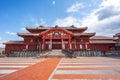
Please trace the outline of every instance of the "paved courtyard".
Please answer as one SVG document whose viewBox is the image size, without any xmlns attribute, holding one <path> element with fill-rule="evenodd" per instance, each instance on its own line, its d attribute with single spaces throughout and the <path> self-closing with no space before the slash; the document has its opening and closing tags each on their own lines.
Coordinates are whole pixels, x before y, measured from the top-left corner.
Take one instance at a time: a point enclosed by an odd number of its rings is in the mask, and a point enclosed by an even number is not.
<svg viewBox="0 0 120 80">
<path fill-rule="evenodd" d="M 32 65 L 45 60 L 46 59 L 42 59 L 28 58 L 0 58 L 0 77 L 2 77 L 9 74 L 20 70 L 28 67 Z"/>
<path fill-rule="evenodd" d="M 52 74 L 51 79 L 57 80 L 66 79 L 72 79 L 70 80 L 77 79 L 95 79 L 93 80 L 99 79 L 103 79 L 108 80 L 106 79 L 110 80 L 108 79 L 113 80 L 118 80 L 116 79 L 120 80 L 120 58 L 116 58 L 100 57 L 81 57 L 79 58 L 65 58 L 61 59 L 61 60 L 57 67 L 53 73 L 53 76 Z"/>
<path fill-rule="evenodd" d="M 118 57 L 80 57 L 78 58 L 41 58 L 37 59 L 33 58 L 0 58 L 0 80 L 5 80 L 5 78 L 8 80 L 19 80 L 19 77 L 13 78 L 15 74 L 16 75 L 21 76 L 21 79 L 24 80 L 59 80 L 120 80 L 120 58 Z M 26 75 L 29 74 L 31 75 Z M 53 66 L 55 67 L 52 67 Z M 22 73 L 24 74 L 21 74 Z M 25 78 L 22 78 L 23 77 Z"/>
</svg>

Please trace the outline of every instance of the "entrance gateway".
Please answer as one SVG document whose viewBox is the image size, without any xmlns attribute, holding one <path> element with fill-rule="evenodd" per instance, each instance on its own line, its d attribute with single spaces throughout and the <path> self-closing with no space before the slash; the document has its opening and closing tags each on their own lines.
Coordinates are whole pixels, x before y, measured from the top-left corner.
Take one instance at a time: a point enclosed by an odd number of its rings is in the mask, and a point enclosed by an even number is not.
<svg viewBox="0 0 120 80">
<path fill-rule="evenodd" d="M 62 49 L 62 45 L 61 40 L 57 40 L 59 41 L 55 40 L 57 41 L 53 40 L 52 47 L 52 49 Z M 63 44 L 63 46 L 64 46 L 64 45 Z"/>
<path fill-rule="evenodd" d="M 61 49 L 59 50 L 67 48 L 67 43 L 68 45 L 67 41 L 64 41 L 64 42 L 60 39 L 54 39 L 52 40 L 52 44 L 51 46 L 50 41 L 46 41 L 46 49 L 49 49 L 47 50 L 51 49 L 52 46 L 52 49 Z M 63 45 L 63 43 L 64 43 L 64 44 Z"/>
<path fill-rule="evenodd" d="M 57 39 L 53 40 L 55 39 L 52 40 L 52 45 L 51 45 L 50 41 L 46 41 L 46 49 L 49 49 L 47 50 L 51 49 L 51 46 L 53 50 L 54 49 L 62 49 L 62 44 L 60 39 L 56 40 Z"/>
<path fill-rule="evenodd" d="M 51 49 L 67 49 L 65 48 L 70 49 L 71 45 L 70 43 L 71 39 L 71 38 L 73 34 L 71 34 L 67 32 L 66 32 L 62 29 L 51 29 L 51 30 L 43 34 L 42 33 L 43 41 L 42 47 L 43 51 L 45 49 L 53 50 Z"/>
</svg>

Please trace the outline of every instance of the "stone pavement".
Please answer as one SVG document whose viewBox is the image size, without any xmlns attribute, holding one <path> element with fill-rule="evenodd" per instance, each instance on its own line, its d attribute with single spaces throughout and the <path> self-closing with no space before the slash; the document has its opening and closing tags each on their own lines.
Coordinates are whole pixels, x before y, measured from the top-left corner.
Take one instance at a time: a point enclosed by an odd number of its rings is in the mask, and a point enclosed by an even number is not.
<svg viewBox="0 0 120 80">
<path fill-rule="evenodd" d="M 0 80 L 48 80 L 49 77 L 53 71 L 54 70 L 61 59 L 62 58 L 47 58 L 47 59 L 41 62 L 38 62 L 38 63 L 26 68 L 20 70 L 12 73 L 4 76 L 2 77 L 0 77 Z"/>
<path fill-rule="evenodd" d="M 0 58 L 0 77 L 2 77 L 9 74 L 17 71 L 30 66 L 37 63 L 41 61 L 44 61 L 46 59 L 42 59 L 28 58 L 17 58 L 13 57 L 15 58 Z"/>
<path fill-rule="evenodd" d="M 29 58 L 0 58 L 0 80 L 120 80 L 120 57 L 81 57 L 77 58 L 41 58 L 37 59 Z M 38 64 L 35 64 L 36 63 Z"/>
<path fill-rule="evenodd" d="M 57 80 L 66 80 L 64 79 L 71 80 L 120 80 L 120 58 L 115 59 L 117 58 L 100 57 L 81 57 L 79 58 L 63 58 L 60 62 L 57 67 L 52 74 L 50 78 L 50 79 Z"/>
</svg>

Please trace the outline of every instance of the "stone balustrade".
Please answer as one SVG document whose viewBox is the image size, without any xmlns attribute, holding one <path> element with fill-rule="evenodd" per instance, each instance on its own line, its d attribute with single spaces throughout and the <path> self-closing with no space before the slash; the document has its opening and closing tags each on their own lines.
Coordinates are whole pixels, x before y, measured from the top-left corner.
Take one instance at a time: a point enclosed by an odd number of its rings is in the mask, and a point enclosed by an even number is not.
<svg viewBox="0 0 120 80">
<path fill-rule="evenodd" d="M 35 57 L 39 56 L 39 51 L 12 51 L 6 56 L 11 57 Z"/>
</svg>

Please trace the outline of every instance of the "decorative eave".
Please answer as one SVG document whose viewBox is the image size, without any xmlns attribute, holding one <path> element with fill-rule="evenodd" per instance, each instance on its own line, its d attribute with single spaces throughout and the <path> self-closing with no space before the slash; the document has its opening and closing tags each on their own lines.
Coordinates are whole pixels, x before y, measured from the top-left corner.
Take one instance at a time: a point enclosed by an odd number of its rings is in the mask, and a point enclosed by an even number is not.
<svg viewBox="0 0 120 80">
<path fill-rule="evenodd" d="M 36 33 L 32 34 L 34 33 L 17 33 L 18 36 L 25 37 L 39 37 L 39 34 L 34 34 Z"/>
<path fill-rule="evenodd" d="M 113 35 L 113 39 L 116 41 L 120 39 L 120 33 L 116 33 L 118 34 Z"/>
<path fill-rule="evenodd" d="M 75 34 L 74 35 L 74 36 L 81 37 L 91 37 L 95 35 L 97 33 L 78 33 L 80 34 L 77 33 Z"/>
<path fill-rule="evenodd" d="M 69 27 L 65 29 L 70 30 L 84 30 L 84 31 L 88 29 L 88 27 L 86 27 L 74 28 Z"/>
<path fill-rule="evenodd" d="M 117 33 L 116 36 L 120 36 L 120 33 Z"/>
<path fill-rule="evenodd" d="M 49 29 L 49 27 L 38 27 L 34 28 L 26 27 L 25 26 L 26 30 L 40 30 Z"/>
<path fill-rule="evenodd" d="M 59 26 L 57 25 L 53 28 L 62 28 L 70 30 L 85 30 L 89 27 L 75 27 L 74 25 L 68 26 L 63 27 L 65 26 Z"/>
<path fill-rule="evenodd" d="M 48 29 L 50 29 L 45 27 L 41 28 L 37 27 L 38 28 L 30 28 L 26 27 L 26 30 L 32 33 L 34 31 L 44 31 Z"/>
<path fill-rule="evenodd" d="M 6 42 L 2 43 L 4 44 L 24 44 L 24 42 L 22 41 L 8 41 Z"/>
<path fill-rule="evenodd" d="M 63 28 L 64 29 L 60 28 L 56 27 L 57 28 L 52 28 L 45 31 L 41 33 L 40 32 L 40 36 L 41 36 L 50 32 L 51 31 L 62 31 L 73 36 L 74 34 L 71 32 Z"/>
<path fill-rule="evenodd" d="M 115 38 L 116 36 L 119 40 L 120 36 L 120 33 L 115 34 L 113 37 Z"/>
<path fill-rule="evenodd" d="M 89 27 L 83 27 L 79 28 L 65 28 L 69 31 L 73 31 L 76 32 L 74 31 L 81 33 L 85 32 L 88 28 Z"/>
<path fill-rule="evenodd" d="M 62 28 L 60 29 L 65 29 L 69 31 L 74 31 L 72 30 L 76 31 L 85 32 L 83 31 L 87 30 L 88 27 L 83 27 L 79 28 L 74 26 L 75 25 L 65 27 L 56 25 L 55 27 L 49 27 L 40 25 L 40 26 L 35 28 L 25 27 L 27 31 L 32 32 L 30 33 L 37 31 L 41 31 L 39 32 L 45 31 L 49 29 L 56 28 L 60 28 L 58 29 Z"/>
</svg>

